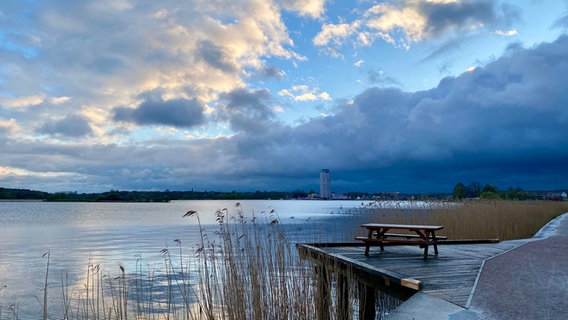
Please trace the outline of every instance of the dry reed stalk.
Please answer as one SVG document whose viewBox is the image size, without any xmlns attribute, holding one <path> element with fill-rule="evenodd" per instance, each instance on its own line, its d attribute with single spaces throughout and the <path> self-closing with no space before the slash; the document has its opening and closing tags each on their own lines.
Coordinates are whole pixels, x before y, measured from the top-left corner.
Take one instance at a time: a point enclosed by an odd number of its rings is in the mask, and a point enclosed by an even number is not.
<svg viewBox="0 0 568 320">
<path fill-rule="evenodd" d="M 387 223 L 423 224 L 440 225 L 445 226 L 439 235 L 446 235 L 450 239 L 488 239 L 497 238 L 501 240 L 508 240 L 526 238 L 530 238 L 549 221 L 558 215 L 568 211 L 568 203 L 549 201 L 521 201 L 499 200 L 470 200 L 461 202 L 437 203 L 432 203 L 425 207 L 416 209 L 410 208 L 385 208 L 377 207 L 366 209 L 370 212 L 368 221 Z"/>
<path fill-rule="evenodd" d="M 44 290 L 43 309 L 43 320 L 47 320 L 47 303 L 48 291 L 47 293 L 48 285 L 48 276 L 49 272 L 50 256 L 50 251 L 49 251 L 45 253 L 44 252 L 43 257 L 47 256 L 47 264 L 45 277 Z"/>
<path fill-rule="evenodd" d="M 220 236 L 221 244 L 211 243 L 207 246 L 208 250 L 198 257 L 208 261 L 214 281 L 201 284 L 212 286 L 209 290 L 215 292 L 213 304 L 217 306 L 215 313 L 219 318 L 230 319 L 280 319 L 299 318 L 308 319 L 313 312 L 311 308 L 313 299 L 306 299 L 305 296 L 310 294 L 310 288 L 305 284 L 313 285 L 304 280 L 312 277 L 301 273 L 307 270 L 303 265 L 298 268 L 297 256 L 292 253 L 292 246 L 285 238 L 283 231 L 279 226 L 274 211 L 263 217 L 254 216 L 250 219 L 246 218 L 237 204 L 237 215 L 227 216 L 228 210 L 217 211 L 220 230 L 216 233 Z"/>
</svg>

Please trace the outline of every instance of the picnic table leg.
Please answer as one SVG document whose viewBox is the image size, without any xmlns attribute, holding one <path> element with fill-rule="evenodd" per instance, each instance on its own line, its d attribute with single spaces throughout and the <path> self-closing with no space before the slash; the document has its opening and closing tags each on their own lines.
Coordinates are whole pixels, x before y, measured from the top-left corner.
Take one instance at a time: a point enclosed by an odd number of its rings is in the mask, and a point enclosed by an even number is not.
<svg viewBox="0 0 568 320">
<path fill-rule="evenodd" d="M 387 228 L 384 228 L 377 230 L 377 239 L 383 239 L 385 238 L 385 234 L 388 230 Z M 384 251 L 384 247 L 383 242 L 381 242 L 379 243 L 381 251 Z"/>
<path fill-rule="evenodd" d="M 425 233 L 423 233 L 419 230 L 414 230 L 420 237 L 423 240 L 427 243 L 429 240 L 429 231 L 425 229 Z M 428 249 L 429 245 L 427 244 L 422 244 L 421 243 L 420 248 L 424 248 L 424 259 L 427 259 L 428 255 Z"/>
<path fill-rule="evenodd" d="M 435 231 L 432 231 L 432 239 L 435 252 L 436 257 L 438 255 L 437 240 L 435 235 Z"/>
<path fill-rule="evenodd" d="M 428 250 L 429 246 L 430 245 L 426 244 L 424 246 L 424 259 L 427 259 L 428 255 Z M 425 231 L 425 235 L 426 241 L 429 241 L 430 236 L 430 232 L 429 231 Z"/>
<path fill-rule="evenodd" d="M 369 252 L 370 246 L 369 242 L 366 242 L 365 252 L 365 256 L 368 256 Z M 368 232 L 368 239 L 372 239 L 373 234 L 373 230 L 371 229 L 369 229 Z"/>
</svg>

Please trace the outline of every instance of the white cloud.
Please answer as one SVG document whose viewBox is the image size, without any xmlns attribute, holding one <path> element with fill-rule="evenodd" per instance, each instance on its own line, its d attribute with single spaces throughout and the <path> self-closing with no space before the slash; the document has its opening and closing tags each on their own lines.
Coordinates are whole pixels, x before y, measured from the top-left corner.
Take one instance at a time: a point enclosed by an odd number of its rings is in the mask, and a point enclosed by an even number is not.
<svg viewBox="0 0 568 320">
<path fill-rule="evenodd" d="M 374 35 L 369 32 L 365 31 L 358 33 L 356 41 L 359 45 L 364 46 L 371 46 L 374 40 Z"/>
<path fill-rule="evenodd" d="M 0 133 L 3 130 L 7 132 L 12 135 L 16 134 L 17 132 L 21 130 L 21 129 L 16 122 L 16 120 L 14 119 L 4 120 L 0 118 L 0 130 L 1 128 Z"/>
<path fill-rule="evenodd" d="M 318 97 L 321 100 L 329 101 L 333 99 L 331 97 L 327 92 L 323 92 L 319 94 Z"/>
<path fill-rule="evenodd" d="M 362 59 L 359 60 L 354 63 L 353 62 L 353 66 L 358 67 L 360 67 L 365 61 Z"/>
<path fill-rule="evenodd" d="M 318 97 L 314 94 L 311 92 L 305 92 L 294 96 L 293 100 L 294 99 L 296 101 L 314 101 L 318 100 Z"/>
<path fill-rule="evenodd" d="M 514 27 L 513 29 L 507 30 L 497 30 L 494 32 L 495 34 L 500 36 L 507 37 L 518 35 L 518 33 L 516 29 Z"/>
<path fill-rule="evenodd" d="M 314 37 L 313 41 L 314 45 L 319 46 L 324 46 L 330 43 L 339 44 L 346 38 L 352 35 L 359 27 L 359 23 L 357 22 L 351 24 L 341 23 L 343 24 L 326 24 L 322 25 L 322 30 Z"/>
<path fill-rule="evenodd" d="M 44 102 L 46 98 L 46 94 L 36 94 L 34 95 L 18 97 L 12 97 L 0 96 L 0 104 L 12 108 L 21 108 L 38 105 Z"/>
<path fill-rule="evenodd" d="M 67 96 L 63 96 L 61 97 L 51 97 L 49 100 L 51 103 L 55 105 L 62 104 L 71 100 L 71 98 Z"/>
<path fill-rule="evenodd" d="M 281 96 L 287 96 L 292 97 L 293 95 L 290 91 L 286 89 L 283 89 L 278 92 L 278 94 Z"/>
<path fill-rule="evenodd" d="M 325 0 L 280 0 L 281 4 L 285 9 L 298 12 L 300 16 L 308 16 L 312 18 L 320 18 L 325 10 Z"/>
<path fill-rule="evenodd" d="M 331 96 L 326 92 L 319 92 L 319 88 L 311 88 L 306 85 L 294 85 L 290 90 L 286 89 L 283 89 L 278 92 L 279 95 L 288 97 L 296 101 L 302 102 L 311 101 L 328 101 L 332 100 Z"/>
<path fill-rule="evenodd" d="M 373 30 L 383 33 L 390 34 L 400 29 L 408 40 L 414 42 L 422 40 L 426 35 L 427 18 L 418 11 L 418 8 L 411 5 L 407 7 L 397 7 L 388 3 L 381 3 L 368 10 L 366 14 L 368 18 L 366 22 L 366 26 Z"/>
<path fill-rule="evenodd" d="M 36 172 L 23 169 L 15 167 L 0 166 L 0 180 L 2 180 L 11 177 L 33 177 L 46 178 L 67 177 L 76 175 L 75 173 L 63 172 L 58 172 L 44 171 Z"/>
</svg>

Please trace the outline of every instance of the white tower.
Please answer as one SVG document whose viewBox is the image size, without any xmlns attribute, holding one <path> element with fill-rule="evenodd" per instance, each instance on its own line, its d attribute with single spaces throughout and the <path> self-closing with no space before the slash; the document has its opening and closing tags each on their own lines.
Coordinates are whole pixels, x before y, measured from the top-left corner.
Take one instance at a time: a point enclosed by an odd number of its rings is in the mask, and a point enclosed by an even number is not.
<svg viewBox="0 0 568 320">
<path fill-rule="evenodd" d="M 330 173 L 329 169 L 322 169 L 320 175 L 320 198 L 323 199 L 331 199 L 331 180 Z"/>
</svg>

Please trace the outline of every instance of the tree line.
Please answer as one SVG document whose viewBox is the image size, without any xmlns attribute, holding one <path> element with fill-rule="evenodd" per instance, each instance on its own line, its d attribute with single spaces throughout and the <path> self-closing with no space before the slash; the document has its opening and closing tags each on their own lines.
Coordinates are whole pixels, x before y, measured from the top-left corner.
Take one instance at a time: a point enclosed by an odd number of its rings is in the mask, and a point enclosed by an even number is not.
<svg viewBox="0 0 568 320">
<path fill-rule="evenodd" d="M 16 189 L 0 188 L 0 200 L 38 200 L 54 202 L 168 202 L 174 200 L 243 200 L 286 199 L 317 199 L 318 195 L 313 189 L 306 191 L 298 189 L 291 191 L 266 191 L 242 192 L 232 191 L 228 192 L 212 191 L 172 191 L 168 190 L 162 191 L 123 191 L 111 189 L 110 191 L 98 193 L 61 192 L 51 193 L 25 189 Z M 406 194 L 394 192 L 346 192 L 341 199 L 362 200 L 435 200 L 448 199 L 451 195 L 442 193 L 436 194 Z"/>
<path fill-rule="evenodd" d="M 228 192 L 212 191 L 127 191 L 111 190 L 106 192 L 96 193 L 63 192 L 51 193 L 26 189 L 13 189 L 0 187 L 0 200 L 28 200 L 84 202 L 168 202 L 174 200 L 212 200 L 285 199 L 313 199 L 314 190 L 304 191 L 299 189 L 292 191 L 266 191 L 242 192 L 232 191 Z M 557 200 L 559 194 L 542 191 L 526 191 L 518 187 L 501 191 L 493 184 L 482 185 L 476 181 L 466 185 L 460 182 L 455 185 L 452 193 L 409 194 L 394 192 L 346 192 L 343 199 L 360 200 L 441 200 L 473 198 L 522 200 L 539 199 Z"/>
<path fill-rule="evenodd" d="M 127 191 L 111 190 L 107 192 L 97 193 L 59 193 L 51 194 L 44 200 L 49 201 L 74 201 L 97 202 L 168 202 L 174 200 L 222 200 L 257 199 L 286 199 L 290 198 L 290 192 L 267 191 L 245 192 L 229 191 L 231 192 L 207 191 L 172 191 L 168 190 L 162 191 Z"/>
<path fill-rule="evenodd" d="M 455 185 L 453 192 L 454 199 L 476 198 L 487 199 L 496 199 L 519 200 L 530 200 L 543 199 L 543 192 L 535 191 L 526 191 L 519 187 L 515 188 L 511 187 L 506 190 L 500 190 L 495 184 L 487 184 L 483 186 L 478 182 L 471 182 L 470 184 L 466 185 L 460 182 Z"/>
<path fill-rule="evenodd" d="M 55 201 L 92 202 L 167 202 L 173 200 L 223 200 L 246 199 L 287 199 L 293 196 L 297 193 L 291 192 L 266 191 L 246 192 L 239 192 L 233 191 L 229 192 L 207 191 L 172 191 L 168 190 L 162 191 L 127 191 L 111 190 L 107 192 L 95 193 L 61 192 L 51 193 L 26 189 L 20 189 L 0 188 L 0 200 L 32 200 Z"/>
<path fill-rule="evenodd" d="M 33 200 L 44 199 L 48 197 L 49 193 L 45 192 L 25 189 L 16 189 L 4 188 L 0 187 L 0 200 Z"/>
</svg>

